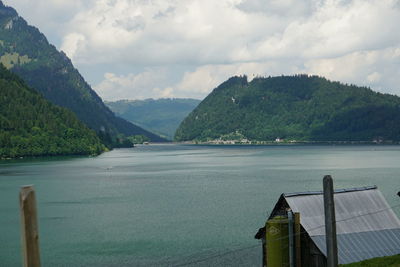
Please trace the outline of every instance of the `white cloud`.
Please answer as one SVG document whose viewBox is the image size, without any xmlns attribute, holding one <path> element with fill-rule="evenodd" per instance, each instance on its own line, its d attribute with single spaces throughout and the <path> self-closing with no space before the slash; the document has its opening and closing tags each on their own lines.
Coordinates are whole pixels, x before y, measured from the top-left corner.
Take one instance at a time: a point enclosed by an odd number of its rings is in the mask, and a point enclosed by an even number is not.
<svg viewBox="0 0 400 267">
<path fill-rule="evenodd" d="M 192 0 L 77 0 L 73 1 L 59 0 L 21 0 L 17 3 L 5 2 L 14 6 L 33 23 L 62 40 L 62 49 L 70 56 L 77 67 L 84 66 L 86 71 L 92 66 L 94 71 L 108 69 L 103 81 L 88 81 L 98 85 L 94 88 L 106 99 L 155 97 L 164 96 L 203 97 L 221 82 L 236 74 L 274 75 L 300 73 L 318 74 L 334 80 L 370 86 L 378 90 L 400 94 L 400 86 L 396 80 L 399 75 L 400 35 L 397 30 L 400 23 L 400 0 Z M 126 66 L 124 73 L 118 73 L 122 66 Z M 180 66 L 187 66 L 186 71 Z"/>
<path fill-rule="evenodd" d="M 375 83 L 380 81 L 382 76 L 381 74 L 375 71 L 375 72 L 372 73 L 367 76 L 367 81 L 371 83 Z"/>
<path fill-rule="evenodd" d="M 127 98 L 192 97 L 201 99 L 208 95 L 213 89 L 233 75 L 247 75 L 249 80 L 259 76 L 276 76 L 284 74 L 290 75 L 300 73 L 305 73 L 322 76 L 332 80 L 371 87 L 380 91 L 398 94 L 398 77 L 400 77 L 400 48 L 388 48 L 384 50 L 362 51 L 350 53 L 341 57 L 312 59 L 305 61 L 297 59 L 273 60 L 266 62 L 257 62 L 226 64 L 214 64 L 202 65 L 191 71 L 184 72 L 180 81 L 176 83 L 169 82 L 168 77 L 173 70 L 164 68 L 149 69 L 140 74 L 123 76 L 106 75 L 105 80 L 94 88 L 106 99 L 116 99 Z"/>
<path fill-rule="evenodd" d="M 95 0 L 37 0 L 3 0 L 3 4 L 11 6 L 16 9 L 20 16 L 22 16 L 28 23 L 37 27 L 54 43 L 58 46 L 61 42 L 66 30 L 66 26 L 74 15 L 82 10 L 84 10 L 90 6 Z"/>
<path fill-rule="evenodd" d="M 149 68 L 145 71 L 139 74 L 117 75 L 113 73 L 106 73 L 103 81 L 93 88 L 105 99 L 110 100 L 115 100 L 125 98 L 137 99 L 171 97 L 191 97 L 201 99 L 208 95 L 213 89 L 233 75 L 247 75 L 250 81 L 255 77 L 260 76 L 269 76 L 280 75 L 284 73 L 293 74 L 300 72 L 300 68 L 294 65 L 290 68 L 286 68 L 286 63 L 272 61 L 268 63 L 248 63 L 209 65 L 200 66 L 191 71 L 184 72 L 180 81 L 176 83 L 170 83 L 169 78 L 174 70 L 163 68 Z"/>
<path fill-rule="evenodd" d="M 69 33 L 84 35 L 87 49 L 79 49 L 76 61 L 79 62 L 79 55 L 90 54 L 93 63 L 106 62 L 124 55 L 126 60 L 141 64 L 180 64 L 184 63 L 205 64 L 215 63 L 219 64 L 266 60 L 284 57 L 312 58 L 341 56 L 353 51 L 392 46 L 400 42 L 400 35 L 394 34 L 400 22 L 400 12 L 396 1 L 391 0 L 319 1 L 301 1 L 219 0 L 191 0 L 181 1 L 165 0 L 143 1 L 116 0 L 111 1 L 102 0 L 96 2 L 93 7 L 77 14 L 68 25 Z M 287 14 L 288 9 L 294 11 Z"/>
<path fill-rule="evenodd" d="M 106 73 L 104 76 L 104 80 L 95 86 L 93 87 L 101 97 L 107 100 L 130 99 L 144 99 L 154 97 L 166 97 L 172 95 L 172 89 L 163 90 L 159 89 L 160 84 L 165 84 L 167 77 L 167 71 L 163 68 L 155 68 L 153 69 L 148 69 L 140 74 L 119 75 L 112 73 Z"/>
<path fill-rule="evenodd" d="M 305 72 L 313 74 L 317 74 L 335 80 L 359 85 L 370 86 L 375 89 L 384 92 L 395 93 L 400 94 L 400 89 L 398 85 L 398 77 L 400 77 L 400 47 L 391 47 L 380 50 L 373 50 L 353 52 L 337 58 L 327 58 L 311 60 L 305 63 Z"/>
<path fill-rule="evenodd" d="M 206 65 L 199 67 L 195 70 L 190 72 L 185 72 L 181 82 L 176 85 L 176 93 L 180 93 L 182 95 L 191 93 L 197 96 L 195 97 L 201 98 L 205 97 L 209 92 L 231 76 L 236 75 L 247 75 L 249 80 L 250 80 L 256 76 L 278 75 L 283 73 L 285 67 L 276 62 L 271 62 L 269 63 L 243 63 L 219 65 Z"/>
<path fill-rule="evenodd" d="M 62 50 L 66 52 L 67 52 L 71 59 L 75 59 L 74 58 L 75 53 L 79 50 L 83 50 L 85 45 L 85 36 L 81 34 L 77 33 L 70 33 L 64 37 L 64 41 L 62 46 L 61 49 Z"/>
<path fill-rule="evenodd" d="M 173 91 L 174 93 L 174 89 L 172 87 L 168 87 L 163 89 L 155 88 L 154 87 L 153 91 L 157 96 L 159 98 L 171 98 L 175 97 Z"/>
</svg>

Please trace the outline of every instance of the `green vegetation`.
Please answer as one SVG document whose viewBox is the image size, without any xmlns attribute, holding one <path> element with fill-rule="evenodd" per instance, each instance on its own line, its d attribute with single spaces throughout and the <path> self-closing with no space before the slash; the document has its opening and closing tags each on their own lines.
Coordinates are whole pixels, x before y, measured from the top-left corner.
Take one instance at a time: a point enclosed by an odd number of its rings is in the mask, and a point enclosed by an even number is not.
<svg viewBox="0 0 400 267">
<path fill-rule="evenodd" d="M 393 256 L 381 257 L 363 261 L 355 263 L 341 265 L 339 266 L 348 267 L 400 267 L 400 255 L 395 255 Z"/>
<path fill-rule="evenodd" d="M 164 139 L 124 120 L 115 116 L 104 104 L 99 96 L 93 91 L 89 85 L 74 67 L 69 59 L 63 52 L 59 52 L 53 45 L 49 44 L 45 36 L 36 28 L 28 25 L 24 19 L 20 17 L 14 9 L 4 6 L 0 1 L 0 61 L 17 74 L 31 87 L 38 91 L 47 99 L 54 104 L 65 107 L 74 112 L 81 121 L 97 132 L 104 132 L 112 136 L 113 139 L 117 139 L 119 134 L 123 134 L 127 136 L 136 134 L 148 136 L 153 141 L 163 141 Z"/>
<path fill-rule="evenodd" d="M 28 56 L 24 55 L 25 56 L 21 56 L 17 53 L 15 53 L 9 54 L 11 53 L 6 53 L 0 57 L 0 63 L 2 63 L 5 67 L 9 69 L 13 67 L 15 65 L 22 65 L 30 62 L 31 60 Z"/>
<path fill-rule="evenodd" d="M 104 151 L 105 147 L 95 133 L 78 120 L 74 114 L 64 108 L 58 107 L 44 99 L 40 94 L 26 85 L 23 80 L 8 70 L 0 64 L 0 158 L 12 158 L 26 156 L 63 155 L 79 155 L 98 154 Z"/>
<path fill-rule="evenodd" d="M 114 102 L 105 102 L 106 105 L 114 112 L 121 117 L 148 130 L 172 140 L 175 132 L 181 122 L 200 102 L 200 100 L 194 99 L 148 99 L 144 100 L 122 100 Z"/>
<path fill-rule="evenodd" d="M 249 82 L 246 77 L 234 77 L 223 83 L 201 102 L 195 110 L 182 122 L 175 135 L 176 141 L 195 140 L 203 141 L 218 139 L 226 135 L 234 133 L 250 140 L 273 141 L 278 138 L 288 141 L 388 141 L 400 141 L 400 97 L 374 92 L 367 88 L 333 82 L 317 76 L 298 75 L 263 78 L 256 78 Z"/>
<path fill-rule="evenodd" d="M 149 142 L 150 140 L 149 138 L 143 135 L 133 135 L 135 136 L 131 136 L 127 138 L 134 144 L 141 144 L 145 142 Z"/>
</svg>

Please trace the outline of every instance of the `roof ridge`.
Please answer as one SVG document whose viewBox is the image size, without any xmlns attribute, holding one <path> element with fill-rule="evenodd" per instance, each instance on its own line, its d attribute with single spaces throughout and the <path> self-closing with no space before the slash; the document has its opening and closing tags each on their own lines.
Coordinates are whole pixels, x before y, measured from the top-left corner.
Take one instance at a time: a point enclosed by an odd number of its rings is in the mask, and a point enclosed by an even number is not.
<svg viewBox="0 0 400 267">
<path fill-rule="evenodd" d="M 351 188 L 339 189 L 335 189 L 334 192 L 335 194 L 340 193 L 345 193 L 349 192 L 362 191 L 378 189 L 379 188 L 375 185 L 373 186 L 368 186 Z M 313 195 L 318 195 L 323 194 L 323 191 L 304 191 L 306 192 L 302 192 L 284 193 L 281 195 L 284 197 L 292 197 L 296 196 Z"/>
</svg>

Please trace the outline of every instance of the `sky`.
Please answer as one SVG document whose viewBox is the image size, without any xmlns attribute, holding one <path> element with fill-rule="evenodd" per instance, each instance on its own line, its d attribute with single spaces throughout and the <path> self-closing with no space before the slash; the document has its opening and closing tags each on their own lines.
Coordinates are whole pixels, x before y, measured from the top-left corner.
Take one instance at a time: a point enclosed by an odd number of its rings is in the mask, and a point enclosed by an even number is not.
<svg viewBox="0 0 400 267">
<path fill-rule="evenodd" d="M 96 92 L 105 100 L 181 97 L 202 99 L 221 83 L 233 75 L 247 75 L 249 80 L 255 77 L 300 74 L 320 75 L 332 80 L 369 87 L 376 91 L 400 95 L 400 0 L 185 0 L 2 0 L 5 4 L 14 7 L 27 21 L 45 34 L 50 42 L 69 56 L 76 67 Z"/>
</svg>

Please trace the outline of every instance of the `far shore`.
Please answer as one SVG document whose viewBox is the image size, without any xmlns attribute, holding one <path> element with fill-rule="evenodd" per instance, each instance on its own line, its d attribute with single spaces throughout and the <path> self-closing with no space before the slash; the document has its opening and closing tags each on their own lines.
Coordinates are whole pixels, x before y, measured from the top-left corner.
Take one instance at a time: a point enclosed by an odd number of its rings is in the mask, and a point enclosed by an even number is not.
<svg viewBox="0 0 400 267">
<path fill-rule="evenodd" d="M 288 141 L 253 141 L 243 142 L 235 140 L 214 140 L 210 141 L 185 141 L 177 142 L 173 141 L 167 142 L 151 142 L 144 144 L 136 144 L 132 147 L 125 147 L 128 148 L 133 148 L 137 146 L 158 145 L 183 145 L 206 146 L 278 146 L 313 145 L 381 145 L 400 145 L 400 141 L 382 141 L 378 142 L 374 141 Z M 64 158 L 73 157 L 71 158 L 80 157 L 95 157 L 100 155 L 111 150 L 108 150 L 103 152 L 96 155 L 90 154 L 85 155 L 79 154 L 70 154 L 48 155 L 25 155 L 13 157 L 0 157 L 0 161 L 23 160 L 35 159 L 52 158 Z"/>
<path fill-rule="evenodd" d="M 286 145 L 399 145 L 400 142 L 396 141 L 336 141 L 253 141 L 243 142 L 236 140 L 213 140 L 209 141 L 187 141 L 177 142 L 163 143 L 166 144 L 176 144 L 199 145 L 214 145 L 218 146 L 235 145 L 256 145 L 254 146 L 263 145 L 271 146 Z M 153 144 L 158 144 L 156 143 L 150 143 Z"/>
</svg>

